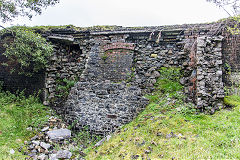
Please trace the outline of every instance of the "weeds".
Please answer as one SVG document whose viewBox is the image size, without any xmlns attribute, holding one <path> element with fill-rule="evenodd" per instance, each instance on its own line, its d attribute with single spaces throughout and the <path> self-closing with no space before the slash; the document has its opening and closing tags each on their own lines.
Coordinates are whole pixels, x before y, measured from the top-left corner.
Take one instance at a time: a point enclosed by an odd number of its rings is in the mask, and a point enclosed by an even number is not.
<svg viewBox="0 0 240 160">
<path fill-rule="evenodd" d="M 68 95 L 71 88 L 72 87 L 74 86 L 77 81 L 78 80 L 73 80 L 65 79 L 67 78 L 61 79 L 60 78 L 56 80 L 57 85 L 56 88 L 56 97 L 58 97 L 62 99 L 66 99 Z"/>
<path fill-rule="evenodd" d="M 24 156 L 18 152 L 18 148 L 22 145 L 24 141 L 29 139 L 30 137 L 34 135 L 34 131 L 28 131 L 27 128 L 30 127 L 34 128 L 38 127 L 42 124 L 47 121 L 48 117 L 51 113 L 50 114 L 50 109 L 42 105 L 37 97 L 29 96 L 28 98 L 24 97 L 23 92 L 22 92 L 17 96 L 9 92 L 5 92 L 1 91 L 0 94 L 0 159 L 24 159 Z M 12 156 L 9 152 L 12 148 L 15 152 Z"/>
</svg>

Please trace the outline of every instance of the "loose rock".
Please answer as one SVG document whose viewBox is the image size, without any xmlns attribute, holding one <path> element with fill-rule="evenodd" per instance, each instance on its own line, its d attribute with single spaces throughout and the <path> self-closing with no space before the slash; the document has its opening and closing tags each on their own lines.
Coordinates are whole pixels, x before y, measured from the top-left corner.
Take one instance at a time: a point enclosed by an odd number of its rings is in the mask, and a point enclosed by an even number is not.
<svg viewBox="0 0 240 160">
<path fill-rule="evenodd" d="M 48 150 L 51 146 L 51 145 L 44 142 L 42 142 L 41 141 L 40 146 L 46 150 Z"/>
<path fill-rule="evenodd" d="M 72 137 L 71 136 L 71 131 L 67 129 L 60 129 L 56 130 L 48 131 L 47 134 L 51 140 L 60 140 L 68 138 Z"/>
<path fill-rule="evenodd" d="M 12 149 L 8 152 L 10 152 L 10 154 L 14 154 L 16 152 Z"/>
<path fill-rule="evenodd" d="M 62 159 L 60 158 L 65 159 L 70 159 L 72 155 L 72 153 L 70 151 L 66 150 L 61 150 L 57 152 L 56 157 L 57 158 Z"/>
</svg>

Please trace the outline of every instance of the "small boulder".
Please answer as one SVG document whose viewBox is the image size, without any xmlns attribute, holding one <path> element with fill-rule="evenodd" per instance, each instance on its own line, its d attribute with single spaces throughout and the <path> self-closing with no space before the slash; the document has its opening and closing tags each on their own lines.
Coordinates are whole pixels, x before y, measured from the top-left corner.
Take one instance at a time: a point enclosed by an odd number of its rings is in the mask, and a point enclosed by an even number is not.
<svg viewBox="0 0 240 160">
<path fill-rule="evenodd" d="M 48 137 L 52 140 L 60 140 L 68 138 L 72 137 L 71 136 L 71 131 L 67 129 L 58 129 L 56 130 L 48 131 L 47 133 Z"/>
<path fill-rule="evenodd" d="M 38 141 L 32 141 L 32 144 L 35 144 L 36 146 L 40 145 L 40 142 Z"/>
<path fill-rule="evenodd" d="M 32 131 L 34 129 L 31 127 L 26 128 L 27 131 Z"/>
<path fill-rule="evenodd" d="M 72 155 L 72 153 L 70 151 L 66 150 L 61 150 L 57 152 L 56 157 L 58 159 L 70 159 Z"/>
<path fill-rule="evenodd" d="M 133 155 L 132 154 L 131 159 L 137 159 L 141 156 L 137 155 Z"/>
<path fill-rule="evenodd" d="M 149 150 L 145 150 L 146 155 L 147 154 L 150 154 L 152 152 Z"/>
<path fill-rule="evenodd" d="M 49 160 L 59 160 L 57 158 L 57 154 L 53 154 L 49 155 Z"/>
<path fill-rule="evenodd" d="M 49 128 L 48 126 L 46 127 L 45 127 L 40 131 L 44 132 L 50 129 Z"/>
<path fill-rule="evenodd" d="M 105 141 L 109 141 L 111 137 L 111 135 L 109 135 L 105 137 L 98 142 L 96 143 L 94 147 L 98 147 L 102 145 Z"/>
<path fill-rule="evenodd" d="M 46 150 L 48 150 L 51 146 L 51 145 L 44 142 L 42 142 L 41 141 L 40 146 Z"/>
<path fill-rule="evenodd" d="M 14 154 L 16 152 L 12 149 L 8 152 L 10 152 L 10 154 Z"/>
</svg>

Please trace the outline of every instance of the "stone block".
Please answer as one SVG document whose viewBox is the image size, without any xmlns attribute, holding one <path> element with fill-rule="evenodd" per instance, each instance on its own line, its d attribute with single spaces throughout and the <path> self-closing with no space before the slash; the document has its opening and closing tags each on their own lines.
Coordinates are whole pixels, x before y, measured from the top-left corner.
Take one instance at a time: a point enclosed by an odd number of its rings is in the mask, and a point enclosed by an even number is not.
<svg viewBox="0 0 240 160">
<path fill-rule="evenodd" d="M 57 152 L 56 157 L 56 158 L 61 159 L 70 159 L 72 157 L 72 153 L 70 151 L 66 150 L 61 150 Z"/>
<path fill-rule="evenodd" d="M 48 137 L 52 140 L 59 140 L 69 138 L 71 137 L 71 131 L 67 129 L 59 129 L 55 130 L 49 131 L 47 133 Z"/>
</svg>

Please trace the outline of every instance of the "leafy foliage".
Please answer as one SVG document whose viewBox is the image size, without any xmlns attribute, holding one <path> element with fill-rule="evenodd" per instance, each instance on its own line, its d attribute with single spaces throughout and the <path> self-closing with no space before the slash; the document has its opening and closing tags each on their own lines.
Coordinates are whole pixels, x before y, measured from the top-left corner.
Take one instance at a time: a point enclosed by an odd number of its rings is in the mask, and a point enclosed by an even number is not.
<svg viewBox="0 0 240 160">
<path fill-rule="evenodd" d="M 59 2 L 59 0 L 0 0 L 0 15 L 1 19 L 3 22 L 10 21 L 19 16 L 26 16 L 30 18 L 32 17 L 34 13 L 37 14 L 41 14 L 42 12 L 42 8 L 46 8 L 49 6 L 55 5 L 55 4 Z"/>
<path fill-rule="evenodd" d="M 16 62 L 19 68 L 18 73 L 23 73 L 27 75 L 31 75 L 33 71 L 34 72 L 37 72 L 43 69 L 47 66 L 49 57 L 50 57 L 52 52 L 53 52 L 53 46 L 48 43 L 47 42 L 45 38 L 44 38 L 39 34 L 33 32 L 32 30 L 24 28 L 19 28 L 12 31 L 15 33 L 14 40 L 15 41 L 9 44 L 5 44 L 6 50 L 4 54 L 12 63 Z M 16 68 L 16 66 L 15 65 L 12 69 Z"/>
<path fill-rule="evenodd" d="M 229 25 L 228 23 L 226 27 L 228 31 L 229 32 L 233 35 L 239 35 L 240 33 L 239 27 L 240 21 L 240 15 L 235 16 L 231 17 L 227 20 L 229 21 Z"/>
<path fill-rule="evenodd" d="M 56 96 L 60 98 L 61 99 L 65 100 L 67 97 L 71 88 L 72 87 L 74 86 L 77 81 L 78 80 L 70 80 L 66 78 L 62 79 L 60 78 L 56 80 L 57 85 L 56 88 Z"/>
</svg>

